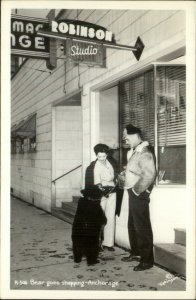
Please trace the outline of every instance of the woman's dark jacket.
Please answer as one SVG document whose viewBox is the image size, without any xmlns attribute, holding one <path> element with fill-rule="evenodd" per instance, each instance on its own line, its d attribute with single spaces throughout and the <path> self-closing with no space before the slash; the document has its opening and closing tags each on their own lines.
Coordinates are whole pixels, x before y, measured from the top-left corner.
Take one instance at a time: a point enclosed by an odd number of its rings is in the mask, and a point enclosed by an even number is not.
<svg viewBox="0 0 196 300">
<path fill-rule="evenodd" d="M 94 168 L 97 160 L 93 161 L 92 161 L 88 167 L 87 167 L 85 175 L 85 188 L 87 188 L 93 185 L 94 185 Z M 118 188 L 118 185 L 115 190 L 116 192 L 116 200 L 117 198 L 116 207 L 116 215 L 118 215 L 119 217 L 121 208 L 123 194 L 124 190 Z M 108 156 L 107 159 L 112 166 L 114 170 L 114 180 L 116 179 L 118 174 L 119 174 L 119 165 L 115 159 L 111 157 Z"/>
</svg>

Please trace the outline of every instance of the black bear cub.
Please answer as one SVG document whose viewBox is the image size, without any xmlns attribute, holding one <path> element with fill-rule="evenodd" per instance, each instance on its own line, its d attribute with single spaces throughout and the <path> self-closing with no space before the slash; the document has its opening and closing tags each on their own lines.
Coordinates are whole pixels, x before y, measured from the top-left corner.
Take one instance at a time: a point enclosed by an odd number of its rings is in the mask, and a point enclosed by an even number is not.
<svg viewBox="0 0 196 300">
<path fill-rule="evenodd" d="M 74 258 L 74 262 L 78 263 L 81 262 L 82 256 L 86 256 L 88 266 L 89 265 L 93 265 L 99 263 L 97 259 L 99 252 L 99 239 L 102 225 L 106 224 L 107 220 L 102 209 L 100 205 L 100 201 L 102 196 L 102 191 L 95 185 L 84 189 L 80 192 L 84 195 L 79 200 L 77 209 L 73 224 L 72 231 L 73 253 Z"/>
</svg>

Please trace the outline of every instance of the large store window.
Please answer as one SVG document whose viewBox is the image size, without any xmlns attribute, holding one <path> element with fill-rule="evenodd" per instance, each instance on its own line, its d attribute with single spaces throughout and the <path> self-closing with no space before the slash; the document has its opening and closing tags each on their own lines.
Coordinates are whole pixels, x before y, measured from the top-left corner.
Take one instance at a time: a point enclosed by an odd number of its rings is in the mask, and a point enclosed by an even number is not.
<svg viewBox="0 0 196 300">
<path fill-rule="evenodd" d="M 160 184 L 186 184 L 186 100 L 185 67 L 181 66 L 159 66 L 156 71 L 157 75 L 156 82 L 157 115 L 157 132 L 158 160 L 158 180 Z"/>
<path fill-rule="evenodd" d="M 127 81 L 120 83 L 120 89 L 119 87 L 120 95 L 120 136 L 123 137 L 123 131 L 126 125 L 130 123 L 138 127 L 142 130 L 144 140 L 148 140 L 154 147 L 154 122 L 155 118 L 154 107 L 154 73 L 152 68 L 151 70 L 146 72 Z M 121 141 L 120 154 L 121 158 L 120 159 L 122 165 L 126 165 L 126 155 L 128 148 L 124 141 Z"/>
<path fill-rule="evenodd" d="M 147 71 L 142 74 L 133 77 L 126 81 L 120 83 L 119 87 L 120 95 L 120 135 L 122 138 L 122 133 L 125 126 L 130 123 L 140 128 L 143 133 L 143 139 L 149 141 L 154 148 L 157 155 L 157 180 L 159 184 L 186 184 L 186 85 L 185 66 L 153 66 L 152 69 Z M 120 161 L 122 166 L 126 164 L 126 157 L 127 147 L 121 140 L 120 145 Z"/>
</svg>

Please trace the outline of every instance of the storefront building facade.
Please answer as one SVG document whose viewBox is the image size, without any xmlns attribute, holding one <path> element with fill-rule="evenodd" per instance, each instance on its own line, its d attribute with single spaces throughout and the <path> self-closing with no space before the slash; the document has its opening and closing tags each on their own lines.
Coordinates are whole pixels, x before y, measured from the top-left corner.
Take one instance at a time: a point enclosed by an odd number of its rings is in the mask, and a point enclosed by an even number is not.
<svg viewBox="0 0 196 300">
<path fill-rule="evenodd" d="M 120 162 L 122 169 L 126 162 L 126 147 L 122 141 L 122 132 L 125 125 L 131 123 L 141 128 L 145 138 L 154 146 L 157 160 L 157 180 L 151 196 L 151 216 L 155 242 L 172 242 L 174 238 L 174 228 L 186 228 L 185 210 L 186 192 L 186 86 L 185 43 L 185 12 L 178 10 L 83 10 L 61 10 L 56 19 L 75 19 L 100 25 L 114 33 L 116 41 L 120 44 L 133 45 L 139 35 L 146 46 L 139 61 L 137 61 L 131 51 L 112 49 L 106 49 L 105 53 L 104 66 L 98 67 L 92 64 L 74 63 L 68 56 L 66 60 L 61 50 L 61 42 L 58 40 L 57 67 L 53 70 L 47 69 L 45 60 L 31 58 L 24 62 L 12 79 L 11 87 L 12 107 L 12 126 L 11 185 L 13 194 L 45 210 L 51 212 L 52 207 L 61 207 L 62 202 L 72 202 L 72 196 L 80 195 L 80 190 L 83 186 L 85 169 L 91 161 L 95 159 L 93 151 L 94 145 L 100 142 L 108 144 L 113 150 L 113 155 Z M 116 243 L 129 248 L 127 226 L 127 210 L 128 200 L 126 194 L 123 200 L 120 217 L 116 217 Z"/>
</svg>

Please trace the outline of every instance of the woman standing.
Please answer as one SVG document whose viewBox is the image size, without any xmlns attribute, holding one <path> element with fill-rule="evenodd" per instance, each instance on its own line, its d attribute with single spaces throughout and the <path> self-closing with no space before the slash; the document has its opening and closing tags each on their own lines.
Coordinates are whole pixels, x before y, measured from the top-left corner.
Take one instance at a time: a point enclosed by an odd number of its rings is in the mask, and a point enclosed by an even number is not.
<svg viewBox="0 0 196 300">
<path fill-rule="evenodd" d="M 108 145 L 102 144 L 98 144 L 94 147 L 94 151 L 96 155 L 97 159 L 91 163 L 89 167 L 87 167 L 85 181 L 85 187 L 95 184 L 96 185 L 105 192 L 105 196 L 102 197 L 100 205 L 105 213 L 107 219 L 107 223 L 104 228 L 104 235 L 102 245 L 103 249 L 106 249 L 110 251 L 114 251 L 113 245 L 114 247 L 115 223 L 116 199 L 116 193 L 114 192 L 115 182 L 115 178 L 117 174 L 117 165 L 114 159 L 108 157 L 109 149 Z"/>
</svg>

